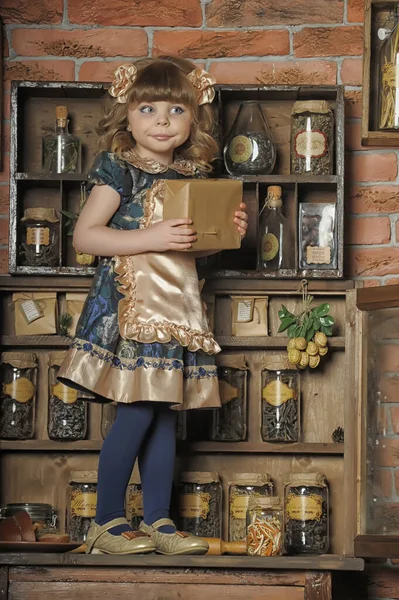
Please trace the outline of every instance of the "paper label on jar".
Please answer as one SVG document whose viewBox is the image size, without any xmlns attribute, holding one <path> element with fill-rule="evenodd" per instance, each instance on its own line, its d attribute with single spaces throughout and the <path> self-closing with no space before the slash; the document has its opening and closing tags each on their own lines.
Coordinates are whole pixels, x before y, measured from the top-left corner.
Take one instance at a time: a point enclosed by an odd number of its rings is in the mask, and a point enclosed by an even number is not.
<svg viewBox="0 0 399 600">
<path fill-rule="evenodd" d="M 241 323 L 246 323 L 252 321 L 252 314 L 253 300 L 240 300 L 237 304 L 237 313 L 236 322 Z"/>
<path fill-rule="evenodd" d="M 88 518 L 94 518 L 96 513 L 97 497 L 97 492 L 83 492 L 79 490 L 72 490 L 70 498 L 70 506 L 71 516 L 76 516 Z"/>
<path fill-rule="evenodd" d="M 241 519 L 246 520 L 246 514 L 248 505 L 249 497 L 245 495 L 240 495 L 242 496 L 237 495 L 232 497 L 230 501 L 230 516 L 236 519 Z"/>
<path fill-rule="evenodd" d="M 277 237 L 271 233 L 267 233 L 262 236 L 262 259 L 265 261 L 271 261 L 277 254 L 279 250 L 279 243 Z"/>
<path fill-rule="evenodd" d="M 43 312 L 40 308 L 37 302 L 36 303 L 33 299 L 29 299 L 18 303 L 18 307 L 28 324 L 29 324 L 42 317 L 43 316 Z"/>
<path fill-rule="evenodd" d="M 3 384 L 3 393 L 8 396 L 20 403 L 25 403 L 35 396 L 35 387 L 30 379 L 23 377 L 21 377 L 7 384 Z"/>
<path fill-rule="evenodd" d="M 52 386 L 52 394 L 57 398 L 62 401 L 66 404 L 72 404 L 76 402 L 78 397 L 78 393 L 77 390 L 71 388 L 59 382 Z"/>
<path fill-rule="evenodd" d="M 331 260 L 331 248 L 328 246 L 321 247 L 317 246 L 308 246 L 306 249 L 306 262 L 309 264 L 313 263 L 314 264 L 330 264 Z"/>
<path fill-rule="evenodd" d="M 262 393 L 263 398 L 271 405 L 276 407 L 281 405 L 291 399 L 296 398 L 296 394 L 294 389 L 290 387 L 286 384 L 278 380 L 273 380 L 264 387 Z"/>
<path fill-rule="evenodd" d="M 304 521 L 309 520 L 320 520 L 322 515 L 323 498 L 317 494 L 312 494 L 308 496 L 304 496 L 293 494 L 288 494 L 285 508 L 286 518 L 294 520 L 300 520 Z"/>
<path fill-rule="evenodd" d="M 26 241 L 27 245 L 43 245 L 48 246 L 50 243 L 50 232 L 49 228 L 37 227 L 27 227 L 26 236 Z"/>
<path fill-rule="evenodd" d="M 200 493 L 198 494 L 182 494 L 180 498 L 180 516 L 183 518 L 198 518 L 207 519 L 210 509 L 210 505 L 211 495 L 206 493 Z"/>
<path fill-rule="evenodd" d="M 327 153 L 328 145 L 328 141 L 326 135 L 322 132 L 318 130 L 309 131 L 301 130 L 296 135 L 294 145 L 295 153 L 301 158 L 320 158 Z"/>
<path fill-rule="evenodd" d="M 141 490 L 137 491 L 129 491 L 127 505 L 127 511 L 130 516 L 130 520 L 134 516 L 143 517 L 143 495 Z"/>
<path fill-rule="evenodd" d="M 252 152 L 252 144 L 251 139 L 245 136 L 241 135 L 239 136 L 235 136 L 230 142 L 228 151 L 230 157 L 233 162 L 238 163 L 242 163 L 246 162 L 251 158 Z"/>
</svg>

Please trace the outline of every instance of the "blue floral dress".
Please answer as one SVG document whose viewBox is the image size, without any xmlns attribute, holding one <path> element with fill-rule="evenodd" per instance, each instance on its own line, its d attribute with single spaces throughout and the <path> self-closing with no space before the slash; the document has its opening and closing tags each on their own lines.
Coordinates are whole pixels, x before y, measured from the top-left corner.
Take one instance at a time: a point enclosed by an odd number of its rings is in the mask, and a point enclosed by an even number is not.
<svg viewBox="0 0 399 600">
<path fill-rule="evenodd" d="M 59 380 L 70 387 L 93 393 L 97 400 L 122 402 L 151 401 L 172 403 L 175 409 L 220 407 L 215 355 L 220 350 L 209 328 L 200 294 L 193 253 L 173 252 L 153 253 L 124 257 L 102 258 L 99 263 L 72 342 L 59 372 Z M 109 227 L 121 230 L 144 229 L 163 219 L 163 180 L 198 176 L 195 165 L 189 161 L 179 160 L 168 166 L 149 159 L 142 159 L 133 151 L 117 155 L 102 151 L 88 175 L 89 190 L 93 185 L 108 185 L 120 194 L 120 206 L 109 222 Z"/>
</svg>

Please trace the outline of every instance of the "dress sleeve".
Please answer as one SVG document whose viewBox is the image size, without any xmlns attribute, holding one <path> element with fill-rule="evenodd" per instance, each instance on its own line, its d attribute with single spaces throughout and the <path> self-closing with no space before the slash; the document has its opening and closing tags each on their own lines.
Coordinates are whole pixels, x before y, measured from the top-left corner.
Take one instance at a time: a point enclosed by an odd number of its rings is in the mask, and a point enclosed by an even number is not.
<svg viewBox="0 0 399 600">
<path fill-rule="evenodd" d="M 122 197 L 130 194 L 132 187 L 132 179 L 128 168 L 124 162 L 117 158 L 114 154 L 104 151 L 103 150 L 96 158 L 94 163 L 87 176 L 87 191 L 90 192 L 94 185 L 108 185 L 118 192 Z"/>
</svg>

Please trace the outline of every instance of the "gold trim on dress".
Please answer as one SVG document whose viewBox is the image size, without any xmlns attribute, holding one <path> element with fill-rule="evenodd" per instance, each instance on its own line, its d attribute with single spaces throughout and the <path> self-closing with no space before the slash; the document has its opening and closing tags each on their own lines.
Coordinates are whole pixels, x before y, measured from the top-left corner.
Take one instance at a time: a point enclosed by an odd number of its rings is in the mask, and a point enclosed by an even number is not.
<svg viewBox="0 0 399 600">
<path fill-rule="evenodd" d="M 194 176 L 197 170 L 195 164 L 188 159 L 178 158 L 170 165 L 165 165 L 153 159 L 139 156 L 133 148 L 131 150 L 125 151 L 116 155 L 135 167 L 140 169 L 146 173 L 155 174 L 163 173 L 170 169 L 171 169 L 181 174 L 189 176 L 189 175 Z"/>
</svg>

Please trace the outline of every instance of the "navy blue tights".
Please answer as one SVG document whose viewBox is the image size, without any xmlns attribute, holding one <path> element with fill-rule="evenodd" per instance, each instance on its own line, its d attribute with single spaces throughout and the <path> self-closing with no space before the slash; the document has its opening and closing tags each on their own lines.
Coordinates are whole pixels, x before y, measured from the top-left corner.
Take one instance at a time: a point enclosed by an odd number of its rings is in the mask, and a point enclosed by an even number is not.
<svg viewBox="0 0 399 600">
<path fill-rule="evenodd" d="M 96 523 L 102 525 L 113 519 L 125 516 L 125 493 L 132 470 L 137 457 L 142 485 L 145 523 L 149 525 L 161 518 L 169 518 L 169 509 L 173 479 L 175 456 L 175 432 L 176 412 L 170 409 L 168 404 L 149 402 L 136 402 L 131 404 L 118 404 L 116 419 L 101 449 L 98 471 L 98 491 L 96 518 Z M 129 529 L 125 524 L 111 529 L 110 533 L 118 535 Z M 175 529 L 170 526 L 163 526 L 160 531 L 166 533 L 173 533 Z"/>
</svg>

